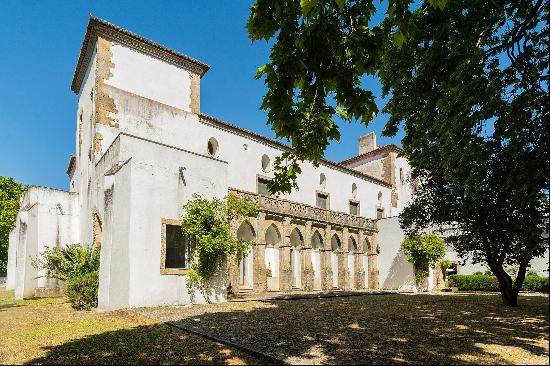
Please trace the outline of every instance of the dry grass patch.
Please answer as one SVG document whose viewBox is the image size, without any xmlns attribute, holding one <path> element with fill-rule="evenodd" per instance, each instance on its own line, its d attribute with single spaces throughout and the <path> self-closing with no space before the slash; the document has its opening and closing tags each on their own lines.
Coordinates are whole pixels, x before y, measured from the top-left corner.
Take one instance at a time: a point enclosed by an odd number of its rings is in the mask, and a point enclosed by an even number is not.
<svg viewBox="0 0 550 366">
<path fill-rule="evenodd" d="M 49 298 L 17 301 L 13 299 L 13 293 L 0 289 L 0 331 L 2 338 L 0 345 L 0 363 L 5 364 L 186 364 L 238 364 L 257 363 L 258 360 L 221 344 L 181 331 L 133 313 L 124 311 L 107 313 L 100 313 L 93 311 L 74 311 L 64 298 Z"/>
</svg>

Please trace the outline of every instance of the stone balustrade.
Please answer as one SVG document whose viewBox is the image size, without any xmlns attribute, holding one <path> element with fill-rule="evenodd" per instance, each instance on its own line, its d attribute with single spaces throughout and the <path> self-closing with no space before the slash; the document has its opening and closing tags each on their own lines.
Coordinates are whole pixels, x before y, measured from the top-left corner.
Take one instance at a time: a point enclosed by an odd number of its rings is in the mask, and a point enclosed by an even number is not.
<svg viewBox="0 0 550 366">
<path fill-rule="evenodd" d="M 349 227 L 359 229 L 365 229 L 373 231 L 377 231 L 376 225 L 374 220 L 364 217 L 331 210 L 314 207 L 309 205 L 278 198 L 265 196 L 258 194 L 241 190 L 230 188 L 228 193 L 243 198 L 248 198 L 254 202 L 259 206 L 259 210 L 263 212 L 288 216 L 308 221 L 312 221 L 339 226 Z"/>
</svg>

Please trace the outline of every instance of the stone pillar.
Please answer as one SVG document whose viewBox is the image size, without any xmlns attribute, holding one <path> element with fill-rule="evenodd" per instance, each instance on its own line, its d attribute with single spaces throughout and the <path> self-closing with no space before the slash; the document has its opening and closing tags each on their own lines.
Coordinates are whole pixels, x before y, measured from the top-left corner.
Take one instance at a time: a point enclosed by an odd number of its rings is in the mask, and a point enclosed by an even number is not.
<svg viewBox="0 0 550 366">
<path fill-rule="evenodd" d="M 290 264 L 290 256 L 291 252 L 290 249 L 290 245 L 282 244 L 279 250 L 280 256 L 279 261 L 279 290 L 282 292 L 290 292 L 292 289 L 292 270 Z"/>
<path fill-rule="evenodd" d="M 267 271 L 265 263 L 265 250 L 266 246 L 265 242 L 261 243 L 258 243 L 254 246 L 253 251 L 253 291 L 258 293 L 262 293 L 267 291 Z"/>
<path fill-rule="evenodd" d="M 240 287 L 239 282 L 239 261 L 237 255 L 233 255 L 228 258 L 227 268 L 228 270 L 228 294 L 236 294 L 239 290 Z M 239 224 L 238 222 L 232 222 L 231 224 L 232 230 L 232 234 L 233 238 L 236 238 Z"/>
<path fill-rule="evenodd" d="M 365 277 L 364 279 L 365 273 L 363 267 L 363 254 L 361 253 L 355 253 L 354 256 L 354 287 L 356 290 L 360 290 L 365 288 Z"/>
<path fill-rule="evenodd" d="M 344 290 L 346 291 L 350 290 L 349 281 L 349 270 L 347 266 L 347 251 L 343 250 L 337 253 L 338 259 L 338 286 L 340 290 Z"/>
<path fill-rule="evenodd" d="M 338 286 L 340 290 L 344 290 L 346 291 L 350 290 L 350 273 L 348 267 L 348 259 L 347 255 L 349 250 L 348 242 L 349 238 L 349 232 L 347 227 L 344 227 L 342 234 L 342 240 L 340 252 L 338 254 Z"/>
<path fill-rule="evenodd" d="M 301 266 L 302 270 L 301 277 L 301 285 L 303 291 L 313 291 L 314 273 L 312 263 L 311 228 L 312 223 L 309 221 L 305 223 L 304 234 L 304 243 L 301 252 L 301 259 L 302 261 Z"/>
<path fill-rule="evenodd" d="M 374 290 L 379 289 L 379 271 L 377 265 L 377 258 L 378 256 L 375 251 L 374 253 L 370 253 L 368 257 L 368 264 L 369 276 L 368 274 L 369 289 L 373 289 Z"/>
<path fill-rule="evenodd" d="M 279 264 L 279 290 L 282 292 L 290 292 L 292 289 L 292 285 L 293 281 L 290 254 L 291 256 L 290 239 L 290 218 L 285 218 L 283 222 L 282 233 L 282 242 L 279 249 L 280 253 Z"/>
<path fill-rule="evenodd" d="M 331 261 L 331 255 L 332 251 L 329 249 L 323 248 L 320 254 L 321 254 L 321 289 L 324 291 L 331 291 L 333 288 L 333 277 Z"/>
</svg>

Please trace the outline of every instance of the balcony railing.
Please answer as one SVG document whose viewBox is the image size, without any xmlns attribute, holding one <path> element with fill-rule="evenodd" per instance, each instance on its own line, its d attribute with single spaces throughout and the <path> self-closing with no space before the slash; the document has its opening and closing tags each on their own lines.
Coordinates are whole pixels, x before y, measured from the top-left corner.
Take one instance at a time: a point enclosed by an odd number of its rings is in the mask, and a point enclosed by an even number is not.
<svg viewBox="0 0 550 366">
<path fill-rule="evenodd" d="M 229 188 L 229 193 L 244 198 L 249 198 L 259 206 L 260 211 L 294 217 L 300 219 L 326 223 L 333 225 L 350 227 L 360 229 L 376 230 L 376 226 L 374 220 L 363 217 L 335 211 L 315 207 L 305 204 L 272 197 L 269 197 L 254 193 L 231 188 Z"/>
</svg>

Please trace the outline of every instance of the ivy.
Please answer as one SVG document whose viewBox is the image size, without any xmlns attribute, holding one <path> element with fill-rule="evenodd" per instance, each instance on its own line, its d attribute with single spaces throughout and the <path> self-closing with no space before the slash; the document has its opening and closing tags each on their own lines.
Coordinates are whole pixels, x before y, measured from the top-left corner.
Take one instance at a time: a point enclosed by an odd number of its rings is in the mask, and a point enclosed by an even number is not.
<svg viewBox="0 0 550 366">
<path fill-rule="evenodd" d="M 422 235 L 409 235 L 402 242 L 401 247 L 407 256 L 409 262 L 413 264 L 415 268 L 415 277 L 418 286 L 422 283 L 429 273 L 429 267 L 433 267 L 436 263 L 445 256 L 445 247 L 443 239 L 434 234 L 424 234 Z"/>
<path fill-rule="evenodd" d="M 11 178 L 0 176 L 0 274 L 3 274 L 7 272 L 8 249 L 9 243 L 9 233 L 14 227 L 17 214 L 19 210 L 19 200 L 22 194 L 27 190 L 27 186 L 21 184 L 15 181 Z"/>
<path fill-rule="evenodd" d="M 196 286 L 205 289 L 216 274 L 223 270 L 228 258 L 233 255 L 242 258 L 250 243 L 233 238 L 231 231 L 231 221 L 244 217 L 253 217 L 257 215 L 257 206 L 253 201 L 247 198 L 240 198 L 234 195 L 229 195 L 224 199 L 208 199 L 195 194 L 192 199 L 184 205 L 185 215 L 182 220 L 182 232 L 192 238 L 193 245 L 191 256 L 191 267 L 189 273 L 189 281 L 191 286 Z"/>
</svg>

